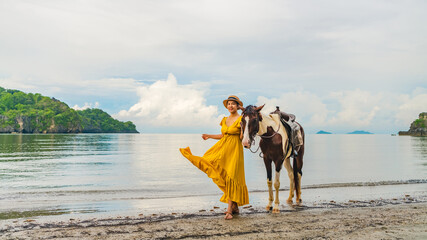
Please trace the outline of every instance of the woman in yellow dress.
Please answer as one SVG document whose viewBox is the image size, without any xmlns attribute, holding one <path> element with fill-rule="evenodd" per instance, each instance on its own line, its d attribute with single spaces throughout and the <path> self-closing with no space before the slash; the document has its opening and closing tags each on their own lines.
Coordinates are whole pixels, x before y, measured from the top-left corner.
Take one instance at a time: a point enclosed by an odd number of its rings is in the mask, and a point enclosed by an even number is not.
<svg viewBox="0 0 427 240">
<path fill-rule="evenodd" d="M 248 192 L 245 180 L 242 139 L 242 133 L 240 125 L 241 117 L 237 111 L 243 104 L 238 97 L 233 95 L 222 102 L 230 113 L 230 117 L 224 117 L 220 123 L 221 129 L 221 134 L 214 135 L 208 134 L 203 134 L 202 137 L 205 141 L 210 138 L 219 140 L 216 144 L 209 149 L 202 157 L 194 156 L 190 151 L 189 147 L 180 149 L 183 156 L 187 158 L 190 162 L 208 175 L 213 181 L 224 193 L 220 200 L 221 202 L 228 203 L 228 208 L 225 217 L 226 220 L 232 219 L 234 214 L 240 213 L 238 206 L 249 204 Z"/>
</svg>

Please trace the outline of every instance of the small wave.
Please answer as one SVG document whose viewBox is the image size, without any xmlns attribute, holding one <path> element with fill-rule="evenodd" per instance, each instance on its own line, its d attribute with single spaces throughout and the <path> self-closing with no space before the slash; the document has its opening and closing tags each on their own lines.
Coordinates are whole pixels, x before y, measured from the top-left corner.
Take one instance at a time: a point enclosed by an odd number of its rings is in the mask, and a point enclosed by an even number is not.
<svg viewBox="0 0 427 240">
<path fill-rule="evenodd" d="M 101 189 L 79 190 L 72 189 L 66 190 L 63 188 L 74 187 L 85 187 L 92 186 L 89 184 L 82 184 L 80 185 L 67 185 L 53 186 L 41 188 L 39 191 L 27 191 L 9 192 L 6 197 L 2 194 L 0 197 L 4 199 L 19 198 L 26 196 L 46 195 L 51 196 L 62 196 L 66 195 L 70 196 L 81 195 L 90 195 L 94 196 L 99 195 L 101 200 L 105 198 L 100 195 L 111 195 L 106 199 L 115 200 L 128 200 L 157 199 L 180 198 L 192 197 L 215 196 L 219 193 L 204 193 L 206 194 L 183 192 L 176 192 L 170 189 L 165 189 L 161 190 L 157 189 Z M 332 183 L 324 184 L 308 185 L 302 186 L 302 189 L 317 189 L 334 188 L 357 187 L 369 187 L 393 185 L 416 184 L 427 184 L 427 179 L 412 179 L 410 180 L 367 182 Z M 249 190 L 250 193 L 267 192 L 267 188 L 262 190 L 258 189 Z M 289 188 L 281 188 L 280 191 L 289 191 Z M 58 188 L 52 191 L 47 191 L 44 189 L 51 189 L 53 188 Z"/>
<path fill-rule="evenodd" d="M 411 179 L 409 180 L 392 180 L 388 181 L 368 182 L 360 182 L 338 183 L 319 184 L 309 185 L 305 185 L 301 186 L 301 189 L 314 189 L 329 188 L 350 187 L 370 187 L 379 186 L 394 185 L 415 184 L 423 184 L 427 183 L 427 179 Z M 254 191 L 249 191 L 252 192 L 264 192 L 267 190 L 252 190 Z M 289 190 L 289 188 L 282 188 L 279 190 Z"/>
<path fill-rule="evenodd" d="M 89 194 L 93 195 L 100 194 L 118 194 L 141 193 L 149 193 L 168 192 L 167 190 L 163 190 L 141 189 L 108 189 L 104 190 L 102 189 L 80 190 L 65 190 L 62 188 L 73 187 L 91 187 L 94 185 L 88 184 L 81 184 L 77 185 L 59 185 L 51 186 L 37 187 L 39 191 L 35 190 L 25 191 L 10 192 L 7 194 L 26 195 L 44 195 L 42 194 L 51 195 L 82 195 Z M 50 191 L 44 189 L 55 189 Z M 60 188 L 62 190 L 56 190 Z"/>
<path fill-rule="evenodd" d="M 75 166 L 78 165 L 113 165 L 113 163 L 111 162 L 63 162 L 60 164 L 64 166 L 71 165 Z"/>
<path fill-rule="evenodd" d="M 309 185 L 301 187 L 304 189 L 319 188 L 325 188 L 346 187 L 357 187 L 376 186 L 393 185 L 412 184 L 416 184 L 427 183 L 427 179 L 413 179 L 409 180 L 392 180 L 388 181 L 370 182 L 363 182 L 343 183 L 333 183 L 329 184 Z"/>
</svg>

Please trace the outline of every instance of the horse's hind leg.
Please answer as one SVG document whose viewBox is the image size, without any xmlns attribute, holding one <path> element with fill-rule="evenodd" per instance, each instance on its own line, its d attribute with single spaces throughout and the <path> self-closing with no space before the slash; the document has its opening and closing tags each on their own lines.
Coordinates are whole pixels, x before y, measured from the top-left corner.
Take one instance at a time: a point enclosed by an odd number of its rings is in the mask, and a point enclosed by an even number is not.
<svg viewBox="0 0 427 240">
<path fill-rule="evenodd" d="M 296 202 L 297 204 L 301 204 L 302 203 L 301 194 L 301 180 L 302 176 L 299 172 L 298 175 L 298 190 L 296 192 Z"/>
<path fill-rule="evenodd" d="M 296 192 L 296 202 L 297 204 L 301 204 L 302 203 L 301 194 L 301 185 L 302 171 L 303 156 L 304 152 L 302 150 L 297 157 L 297 162 L 296 160 L 297 166 L 293 166 L 298 168 L 298 184 Z"/>
<path fill-rule="evenodd" d="M 294 178 L 292 166 L 290 164 L 290 159 L 289 157 L 285 159 L 284 162 L 285 169 L 287 170 L 288 176 L 290 180 L 290 185 L 289 196 L 287 200 L 288 205 L 293 203 L 294 192 L 295 190 Z"/>
<path fill-rule="evenodd" d="M 275 213 L 280 213 L 279 206 L 280 203 L 279 198 L 280 179 L 280 170 L 275 172 L 275 180 L 274 185 L 276 192 L 275 200 L 275 204 L 272 212 Z"/>
</svg>

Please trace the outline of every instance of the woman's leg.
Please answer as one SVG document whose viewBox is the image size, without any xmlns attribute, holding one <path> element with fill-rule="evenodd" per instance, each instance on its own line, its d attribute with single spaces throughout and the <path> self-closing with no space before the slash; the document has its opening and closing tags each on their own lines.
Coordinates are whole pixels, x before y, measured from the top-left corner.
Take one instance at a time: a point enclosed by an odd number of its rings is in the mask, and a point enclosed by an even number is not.
<svg viewBox="0 0 427 240">
<path fill-rule="evenodd" d="M 235 214 L 239 214 L 239 208 L 236 202 L 232 202 L 232 213 Z"/>
</svg>

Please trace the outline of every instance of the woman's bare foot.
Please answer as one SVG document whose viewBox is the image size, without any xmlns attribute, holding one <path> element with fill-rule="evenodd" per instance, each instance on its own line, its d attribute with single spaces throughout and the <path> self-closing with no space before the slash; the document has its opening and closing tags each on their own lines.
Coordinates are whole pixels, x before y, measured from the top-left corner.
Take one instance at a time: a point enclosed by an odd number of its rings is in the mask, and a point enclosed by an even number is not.
<svg viewBox="0 0 427 240">
<path fill-rule="evenodd" d="M 229 220 L 233 219 L 233 216 L 231 212 L 226 212 L 226 214 L 224 218 L 225 220 Z"/>
<path fill-rule="evenodd" d="M 234 202 L 230 200 L 228 200 L 228 207 L 226 213 L 225 211 L 225 215 L 224 219 L 227 220 L 231 220 L 233 217 L 233 206 Z"/>
</svg>

